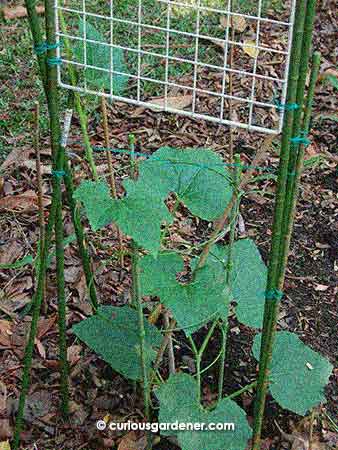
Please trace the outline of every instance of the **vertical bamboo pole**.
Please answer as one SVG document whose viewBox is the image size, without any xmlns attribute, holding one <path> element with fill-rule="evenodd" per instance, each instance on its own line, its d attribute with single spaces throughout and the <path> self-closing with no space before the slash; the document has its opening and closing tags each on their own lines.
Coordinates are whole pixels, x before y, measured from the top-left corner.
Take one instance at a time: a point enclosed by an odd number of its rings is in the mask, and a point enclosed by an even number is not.
<svg viewBox="0 0 338 450">
<path fill-rule="evenodd" d="M 259 368 L 257 392 L 255 404 L 255 411 L 253 437 L 253 450 L 259 450 L 265 403 L 267 393 L 269 373 L 269 368 L 271 363 L 272 353 L 278 309 L 278 297 L 275 293 L 275 290 L 280 288 L 278 277 L 279 262 L 280 254 L 280 244 L 282 236 L 282 227 L 289 162 L 290 156 L 290 140 L 292 137 L 292 131 L 294 115 L 294 110 L 286 107 L 285 114 L 281 145 L 280 163 L 279 168 L 273 226 L 272 243 L 268 273 L 266 301 L 265 306 Z M 306 14 L 306 0 L 297 0 L 296 5 L 295 18 L 288 84 L 287 105 L 296 103 L 297 85 L 298 83 L 305 18 Z M 275 295 L 270 295 L 273 291 Z"/>
<path fill-rule="evenodd" d="M 64 165 L 64 147 L 61 143 L 61 137 L 59 104 L 57 82 L 57 72 L 55 62 L 55 49 L 49 48 L 47 51 L 47 98 L 50 124 L 52 152 L 54 160 L 53 167 L 53 191 L 55 192 L 56 200 L 55 234 L 56 256 L 56 264 L 58 307 L 59 338 L 60 356 L 60 375 L 61 407 L 62 413 L 65 418 L 68 414 L 69 408 L 67 349 L 66 336 L 66 315 L 65 292 L 64 267 L 64 242 L 62 208 L 62 177 Z M 55 12 L 53 0 L 45 0 L 46 39 L 50 45 L 55 45 Z"/>
<path fill-rule="evenodd" d="M 302 118 L 304 105 L 305 89 L 310 57 L 310 53 L 315 16 L 316 6 L 317 0 L 308 0 L 304 29 L 304 33 L 300 64 L 299 79 L 297 89 L 297 98 L 296 102 L 299 108 L 294 112 L 293 137 L 299 136 L 302 131 Z M 286 238 L 287 242 L 282 238 L 280 251 L 281 253 L 280 264 L 285 267 L 287 260 L 289 250 L 293 224 L 292 213 L 293 200 L 295 197 L 295 170 L 300 144 L 292 143 L 291 147 L 286 194 L 285 205 L 285 211 L 283 215 L 283 234 Z"/>
<path fill-rule="evenodd" d="M 306 146 L 304 144 L 300 144 L 295 163 L 292 167 L 292 172 L 290 176 L 293 183 L 290 187 L 292 190 L 292 196 L 288 205 L 287 217 L 288 219 L 284 233 L 284 245 L 281 251 L 281 265 L 284 269 L 280 275 L 284 282 L 285 273 L 292 234 L 295 216 L 301 176 L 303 168 L 305 150 Z M 306 104 L 302 129 L 306 134 L 309 132 L 312 109 L 316 84 L 318 77 L 320 68 L 321 56 L 320 52 L 315 52 L 313 56 L 311 72 Z"/>
</svg>

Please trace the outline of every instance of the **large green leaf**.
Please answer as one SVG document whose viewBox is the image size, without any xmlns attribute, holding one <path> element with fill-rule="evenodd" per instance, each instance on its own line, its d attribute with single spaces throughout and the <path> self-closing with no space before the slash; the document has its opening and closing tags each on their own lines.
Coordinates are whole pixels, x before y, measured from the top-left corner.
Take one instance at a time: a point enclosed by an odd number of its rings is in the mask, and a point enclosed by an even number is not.
<svg viewBox="0 0 338 450">
<path fill-rule="evenodd" d="M 103 45 L 108 43 L 104 36 L 87 20 L 86 23 L 86 47 L 87 65 L 109 70 L 112 61 L 113 70 L 117 72 L 127 73 L 126 66 L 124 60 L 123 50 L 118 48 L 113 48 L 112 53 L 110 45 Z M 103 89 L 110 91 L 111 83 L 109 72 L 86 68 L 85 73 L 86 80 L 94 87 L 98 89 Z M 114 95 L 121 95 L 126 87 L 129 78 L 127 75 L 113 74 L 112 83 L 113 81 L 113 91 Z M 74 49 L 74 54 L 79 61 L 84 61 L 84 45 L 82 41 L 78 41 Z M 80 36 L 84 36 L 84 22 L 80 17 L 79 24 L 79 30 Z M 88 42 L 88 40 L 93 41 L 97 42 Z"/>
<path fill-rule="evenodd" d="M 243 239 L 235 242 L 233 249 L 232 290 L 233 299 L 237 302 L 236 313 L 239 321 L 248 326 L 258 328 L 262 327 L 264 311 L 266 283 L 267 279 L 267 269 L 254 242 L 250 239 Z M 211 250 L 211 260 L 214 265 L 215 258 L 221 261 L 226 266 L 228 258 L 228 246 L 215 245 Z"/>
<path fill-rule="evenodd" d="M 161 148 L 148 159 L 139 164 L 139 176 L 136 181 L 127 180 L 123 183 L 127 195 L 120 200 L 113 200 L 110 196 L 108 186 L 103 182 L 83 182 L 77 190 L 74 196 L 84 204 L 91 225 L 95 230 L 113 221 L 118 224 L 122 231 L 133 238 L 139 245 L 156 255 L 160 247 L 160 230 L 163 222 L 171 223 L 172 218 L 164 202 L 170 192 L 175 192 L 183 203 L 196 215 L 202 219 L 211 220 L 217 219 L 225 208 L 232 194 L 229 177 L 221 159 L 210 150 L 181 150 L 166 148 Z"/>
<path fill-rule="evenodd" d="M 122 307 L 104 306 L 98 309 L 97 314 L 76 324 L 72 329 L 76 336 L 87 344 L 90 348 L 101 356 L 112 368 L 126 377 L 135 380 L 141 380 L 140 351 L 138 329 L 138 316 L 136 311 L 127 306 Z M 145 329 L 146 333 L 145 340 L 145 355 L 146 363 L 149 368 L 156 355 L 154 348 L 159 347 L 161 343 L 162 336 L 158 329 L 145 321 Z"/>
<path fill-rule="evenodd" d="M 156 390 L 156 395 L 160 402 L 159 423 L 203 423 L 207 425 L 212 424 L 222 423 L 234 424 L 234 431 L 177 431 L 177 437 L 182 450 L 244 450 L 251 436 L 251 430 L 246 419 L 246 413 L 232 400 L 223 399 L 215 409 L 211 411 L 205 411 L 197 401 L 197 383 L 194 378 L 186 374 L 181 373 L 170 377 L 168 381 Z M 165 434 L 175 434 L 172 431 Z"/>
<path fill-rule="evenodd" d="M 327 383 L 333 368 L 329 361 L 304 344 L 295 334 L 288 332 L 277 332 L 275 343 L 273 350 L 270 391 L 274 398 L 283 408 L 288 409 L 300 415 L 306 415 L 307 412 L 322 402 L 325 402 L 324 388 Z M 253 353 L 256 359 L 259 360 L 261 339 L 261 333 L 255 337 L 253 348 Z"/>
<path fill-rule="evenodd" d="M 190 335 L 199 329 L 206 323 L 219 317 L 226 317 L 228 308 L 229 298 L 226 287 L 225 280 L 225 271 L 218 265 L 209 265 L 198 272 L 193 282 L 186 284 L 179 283 L 176 279 L 176 274 L 183 270 L 183 259 L 178 255 L 174 253 L 161 253 L 156 259 L 149 255 L 143 257 L 140 261 L 140 274 L 141 290 L 143 295 L 158 296 L 165 305 L 172 311 L 173 315 L 177 322 L 179 327 L 183 329 L 186 335 Z"/>
<path fill-rule="evenodd" d="M 94 182 L 86 180 L 82 182 L 78 188 L 75 191 L 73 196 L 77 200 L 83 203 L 90 224 L 94 231 L 95 231 L 103 227 L 112 222 L 112 214 L 113 200 L 110 194 L 109 186 L 103 181 Z"/>
</svg>

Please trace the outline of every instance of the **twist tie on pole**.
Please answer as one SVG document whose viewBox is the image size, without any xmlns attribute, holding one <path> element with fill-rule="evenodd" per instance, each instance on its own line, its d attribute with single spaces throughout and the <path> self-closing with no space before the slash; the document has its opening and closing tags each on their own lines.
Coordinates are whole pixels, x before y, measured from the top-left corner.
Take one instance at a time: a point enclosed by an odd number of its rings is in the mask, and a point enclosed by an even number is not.
<svg viewBox="0 0 338 450">
<path fill-rule="evenodd" d="M 59 57 L 50 57 L 52 58 L 47 58 L 47 64 L 50 66 L 60 65 L 62 63 L 62 59 Z"/>
<path fill-rule="evenodd" d="M 285 110 L 290 111 L 299 109 L 299 104 L 295 103 L 282 103 L 276 99 L 274 101 L 275 106 L 276 105 L 277 110 Z"/>
<path fill-rule="evenodd" d="M 61 178 L 65 175 L 65 171 L 63 170 L 52 170 L 52 174 L 54 177 Z"/>
<path fill-rule="evenodd" d="M 43 54 L 48 50 L 55 49 L 61 46 L 60 42 L 54 43 L 55 44 L 50 44 L 47 42 L 42 42 L 44 43 L 39 44 L 36 46 L 34 48 L 35 53 L 39 56 Z"/>
<path fill-rule="evenodd" d="M 301 144 L 305 146 L 307 146 L 312 142 L 308 139 L 307 134 L 308 133 L 304 132 L 305 131 L 301 132 L 299 136 L 296 136 L 290 139 L 290 142 L 293 144 Z"/>
<path fill-rule="evenodd" d="M 281 301 L 284 295 L 285 294 L 281 291 L 277 289 L 266 290 L 265 295 L 267 300 L 276 300 L 277 302 Z"/>
<path fill-rule="evenodd" d="M 46 42 L 43 42 L 43 43 L 36 45 L 34 48 L 35 53 L 39 56 L 46 52 L 47 48 Z"/>
<path fill-rule="evenodd" d="M 290 172 L 289 171 L 288 176 L 292 177 L 297 175 L 296 172 Z"/>
</svg>

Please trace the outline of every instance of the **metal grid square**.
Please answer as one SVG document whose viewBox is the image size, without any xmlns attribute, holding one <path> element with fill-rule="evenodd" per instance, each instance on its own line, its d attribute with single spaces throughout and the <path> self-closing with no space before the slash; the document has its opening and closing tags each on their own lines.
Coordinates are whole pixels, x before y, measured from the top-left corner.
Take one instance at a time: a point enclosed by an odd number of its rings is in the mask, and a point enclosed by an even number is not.
<svg viewBox="0 0 338 450">
<path fill-rule="evenodd" d="M 295 0 L 284 1 L 277 20 L 271 6 L 272 0 L 185 0 L 180 1 L 161 0 L 109 0 L 55 0 L 57 40 L 61 43 L 56 52 L 63 62 L 58 67 L 59 86 L 81 92 L 108 97 L 115 100 L 237 127 L 273 134 L 281 132 L 284 111 L 283 106 L 285 102 L 295 6 Z M 75 67 L 78 73 L 77 82 L 70 83 L 67 65 Z M 66 38 L 74 51 L 66 52 L 62 43 Z M 102 51 L 109 59 L 103 65 L 99 55 Z M 96 81 L 102 77 L 106 79 L 100 89 Z M 63 16 L 66 28 L 60 26 L 60 10 Z M 123 59 L 122 64 L 115 61 L 118 52 Z M 90 33 L 93 29 L 98 30 L 100 38 Z M 122 91 L 118 87 L 121 79 L 125 87 Z"/>
</svg>

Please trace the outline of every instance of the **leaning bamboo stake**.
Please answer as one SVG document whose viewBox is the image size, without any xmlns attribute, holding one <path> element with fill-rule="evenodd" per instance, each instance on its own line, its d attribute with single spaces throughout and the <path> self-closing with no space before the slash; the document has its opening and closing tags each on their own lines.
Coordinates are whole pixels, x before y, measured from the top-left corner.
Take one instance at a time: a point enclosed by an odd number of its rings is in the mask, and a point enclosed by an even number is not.
<svg viewBox="0 0 338 450">
<path fill-rule="evenodd" d="M 76 91 L 73 91 L 72 93 L 74 101 L 74 105 L 78 115 L 84 144 L 85 152 L 85 156 L 88 162 L 93 177 L 97 182 L 98 178 L 97 170 L 94 158 L 93 151 L 90 141 L 88 131 L 88 118 L 86 113 L 82 105 L 80 94 Z M 60 24 L 63 34 L 63 42 L 65 50 L 68 60 L 72 61 L 72 53 L 70 44 L 69 40 L 66 36 L 67 32 L 65 21 L 61 10 L 59 10 L 59 14 Z M 70 80 L 71 84 L 75 87 L 77 84 L 77 75 L 73 65 L 68 63 L 67 67 Z"/>
<path fill-rule="evenodd" d="M 284 247 L 281 253 L 282 262 L 281 260 L 282 267 L 286 268 L 292 233 L 293 229 L 300 184 L 300 179 L 302 174 L 304 161 L 304 155 L 306 146 L 304 144 L 300 144 L 299 150 L 296 159 L 295 165 L 293 168 L 292 179 L 293 183 L 292 190 L 293 194 L 288 212 L 288 222 L 284 231 L 285 232 Z M 302 130 L 307 134 L 309 131 L 312 112 L 312 107 L 314 98 L 316 83 L 317 82 L 320 68 L 321 56 L 320 52 L 315 52 L 313 56 L 311 73 L 304 116 Z M 285 273 L 285 268 L 281 275 L 284 281 Z"/>
<path fill-rule="evenodd" d="M 317 0 L 308 0 L 305 24 L 304 27 L 304 34 L 300 65 L 299 77 L 297 89 L 297 98 L 296 102 L 298 107 L 294 114 L 293 137 L 300 137 L 301 133 L 305 131 L 302 127 L 302 119 L 304 106 L 305 90 L 310 58 L 310 54 L 314 25 L 316 6 Z M 290 231 L 290 226 L 293 221 L 291 217 L 292 211 L 293 200 L 295 197 L 295 168 L 297 161 L 297 156 L 301 145 L 297 143 L 293 143 L 291 147 L 286 194 L 285 205 L 285 210 L 283 216 L 283 233 L 286 237 Z M 286 246 L 283 239 L 281 242 L 281 264 L 283 265 L 288 255 L 284 253 L 289 251 L 289 242 Z"/>
<path fill-rule="evenodd" d="M 280 244 L 282 237 L 282 227 L 290 153 L 290 140 L 292 137 L 292 131 L 294 115 L 294 110 L 291 108 L 286 108 L 285 113 L 281 147 L 279 172 L 278 176 L 276 198 L 274 216 L 272 245 L 269 264 L 266 301 L 264 315 L 259 367 L 257 392 L 255 404 L 255 411 L 252 450 L 259 450 L 265 403 L 269 380 L 269 369 L 271 362 L 278 308 L 278 291 L 281 287 L 279 277 Z M 306 0 L 298 0 L 296 4 L 295 19 L 292 48 L 289 74 L 287 100 L 286 105 L 293 105 L 296 101 L 297 88 L 303 40 L 303 35 L 306 11 Z"/>
<path fill-rule="evenodd" d="M 117 199 L 116 183 L 115 178 L 114 168 L 113 166 L 112 155 L 109 148 L 110 144 L 109 130 L 108 121 L 107 107 L 105 98 L 102 95 L 101 99 L 102 123 L 103 124 L 104 136 L 106 150 L 106 154 L 108 165 L 109 182 L 110 186 L 111 194 L 114 199 Z M 116 228 L 119 245 L 120 257 L 120 262 L 122 269 L 124 266 L 123 243 L 121 230 L 116 224 Z"/>
<path fill-rule="evenodd" d="M 74 187 L 73 186 L 73 176 L 66 153 L 64 159 L 65 182 L 66 188 L 67 199 L 72 215 L 73 222 L 80 254 L 88 288 L 92 305 L 96 309 L 98 305 L 97 295 L 92 273 L 90 258 L 88 253 L 85 235 L 78 211 L 76 207 L 76 203 L 73 198 Z M 29 22 L 35 50 L 36 49 L 42 46 L 42 34 L 38 15 L 35 8 L 35 4 L 33 0 L 25 0 L 25 3 L 28 13 Z M 47 73 L 45 56 L 38 51 L 38 58 L 40 77 L 43 84 L 46 96 L 47 98 Z M 54 225 L 55 214 L 52 214 L 52 207 L 48 220 L 53 228 Z M 48 242 L 48 249 L 50 245 Z"/>
<path fill-rule="evenodd" d="M 64 417 L 67 417 L 69 410 L 68 371 L 67 353 L 66 332 L 66 310 L 64 268 L 64 239 L 62 209 L 63 204 L 62 199 L 62 177 L 64 165 L 64 160 L 65 146 L 61 144 L 61 137 L 59 104 L 57 83 L 56 56 L 55 48 L 48 48 L 47 53 L 47 97 L 50 125 L 52 153 L 54 158 L 53 167 L 53 192 L 55 192 L 56 202 L 55 232 L 56 262 L 57 291 L 58 299 L 59 349 L 60 347 L 60 379 L 61 401 L 61 410 Z M 55 29 L 55 12 L 53 0 L 45 0 L 46 39 L 51 46 L 56 44 L 55 38 L 56 34 Z"/>
<path fill-rule="evenodd" d="M 39 102 L 35 102 L 34 123 L 34 145 L 36 157 L 37 186 L 38 196 L 38 203 L 39 233 L 39 244 L 38 248 L 39 260 L 39 267 L 41 266 L 42 250 L 44 245 L 45 235 L 45 226 L 44 211 L 43 200 L 42 177 L 41 165 L 40 142 L 40 127 L 39 123 L 40 119 L 40 106 Z M 47 305 L 45 296 L 46 290 L 46 285 L 44 282 L 42 304 L 43 312 L 47 314 Z"/>
</svg>

